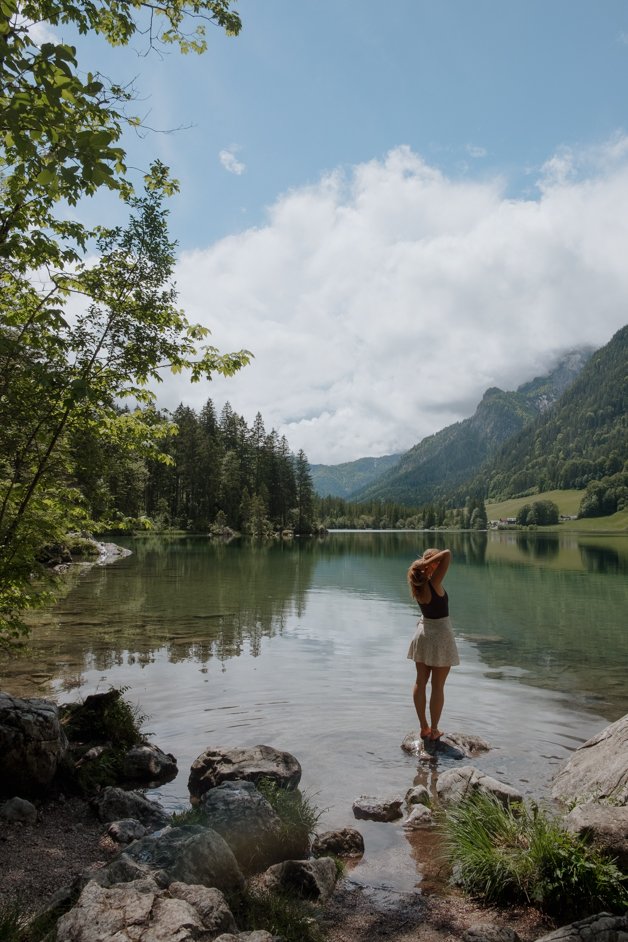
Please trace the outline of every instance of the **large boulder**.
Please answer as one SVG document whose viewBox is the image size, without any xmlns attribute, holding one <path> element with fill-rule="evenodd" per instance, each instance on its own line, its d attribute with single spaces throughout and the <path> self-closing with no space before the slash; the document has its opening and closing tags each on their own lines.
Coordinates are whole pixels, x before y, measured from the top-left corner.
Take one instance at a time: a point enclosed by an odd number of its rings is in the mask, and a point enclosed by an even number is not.
<svg viewBox="0 0 628 942">
<path fill-rule="evenodd" d="M 197 758 L 192 765 L 188 782 L 188 787 L 192 800 L 196 801 L 208 790 L 226 781 L 244 780 L 256 783 L 263 779 L 270 779 L 281 787 L 292 790 L 298 786 L 301 776 L 301 766 L 297 759 L 289 753 L 264 745 L 258 745 L 250 748 L 218 749 L 208 749 Z"/>
<path fill-rule="evenodd" d="M 209 826 L 223 837 L 233 852 L 242 870 L 246 873 L 253 873 L 262 870 L 291 856 L 283 835 L 282 822 L 267 800 L 263 797 L 251 781 L 227 781 L 205 793 L 200 800 L 199 808 L 205 813 Z"/>
<path fill-rule="evenodd" d="M 628 713 L 579 747 L 555 777 L 552 788 L 552 797 L 567 802 L 576 800 L 589 801 L 612 800 L 616 805 L 628 805 Z"/>
<path fill-rule="evenodd" d="M 92 805 L 100 820 L 105 823 L 109 823 L 124 819 L 135 819 L 145 826 L 153 830 L 166 826 L 171 819 L 156 801 L 148 799 L 139 792 L 128 791 L 112 786 L 107 786 L 92 801 Z"/>
<path fill-rule="evenodd" d="M 475 767 L 471 766 L 462 767 L 448 770 L 440 775 L 437 782 L 437 793 L 440 803 L 444 805 L 456 804 L 478 792 L 495 797 L 505 806 L 513 802 L 522 801 L 523 795 L 518 790 L 487 775 Z"/>
<path fill-rule="evenodd" d="M 57 924 L 56 942 L 121 942 L 136 942 L 141 939 L 157 942 L 212 942 L 220 933 L 236 931 L 235 921 L 222 896 L 218 891 L 200 887 L 175 884 L 167 891 L 159 887 L 150 880 L 147 879 L 106 888 L 92 881 L 84 888 L 77 903 Z"/>
<path fill-rule="evenodd" d="M 600 913 L 562 927 L 540 938 L 536 942 L 628 942 L 628 913 L 617 917 L 607 913 Z"/>
<path fill-rule="evenodd" d="M 223 838 L 211 828 L 194 825 L 187 825 L 179 827 L 169 827 L 155 834 L 149 835 L 132 843 L 95 877 L 104 885 L 136 880 L 144 876 L 151 876 L 161 886 L 168 886 L 173 882 L 196 884 L 229 892 L 241 889 L 244 884 L 244 879 L 233 852 Z"/>
<path fill-rule="evenodd" d="M 607 856 L 616 860 L 617 864 L 624 872 L 628 872 L 628 807 L 624 806 L 619 807 L 592 803 L 587 803 L 575 807 L 564 819 L 564 825 L 566 829 L 580 836 L 594 845 Z"/>
<path fill-rule="evenodd" d="M 18 795 L 25 797 L 35 797 L 45 793 L 54 779 L 67 753 L 68 741 L 60 722 L 58 707 L 54 703 L 40 698 L 22 699 L 0 692 L 0 795 L 7 797 Z"/>
</svg>

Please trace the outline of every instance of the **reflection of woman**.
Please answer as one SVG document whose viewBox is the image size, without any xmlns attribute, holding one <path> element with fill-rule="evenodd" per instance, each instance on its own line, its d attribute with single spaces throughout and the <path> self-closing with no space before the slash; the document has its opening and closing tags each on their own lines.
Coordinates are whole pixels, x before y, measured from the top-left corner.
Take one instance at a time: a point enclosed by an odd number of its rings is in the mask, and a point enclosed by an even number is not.
<svg viewBox="0 0 628 942">
<path fill-rule="evenodd" d="M 413 692 L 413 699 L 420 725 L 420 737 L 436 743 L 442 735 L 438 727 L 444 704 L 444 688 L 450 667 L 460 663 L 449 614 L 448 597 L 442 583 L 451 561 L 451 553 L 449 549 L 439 550 L 431 548 L 409 566 L 407 576 L 412 595 L 418 603 L 422 614 L 410 645 L 407 657 L 415 662 L 417 674 Z M 430 725 L 427 721 L 427 683 L 431 676 L 431 691 L 429 703 Z"/>
</svg>

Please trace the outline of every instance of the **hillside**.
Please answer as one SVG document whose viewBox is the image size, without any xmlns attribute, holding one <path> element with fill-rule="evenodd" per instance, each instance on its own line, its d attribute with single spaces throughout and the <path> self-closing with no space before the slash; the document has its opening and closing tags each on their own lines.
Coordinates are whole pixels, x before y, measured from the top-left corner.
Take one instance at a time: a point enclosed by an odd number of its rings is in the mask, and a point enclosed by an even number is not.
<svg viewBox="0 0 628 942">
<path fill-rule="evenodd" d="M 495 387 L 486 391 L 473 416 L 450 426 L 424 439 L 403 455 L 397 465 L 370 484 L 351 493 L 351 499 L 362 501 L 375 499 L 390 500 L 412 506 L 417 506 L 444 499 L 475 475 L 495 450 L 548 410 L 574 380 L 591 355 L 591 351 L 583 349 L 569 352 L 548 375 L 536 378 L 519 387 L 516 391 L 506 392 Z"/>
<path fill-rule="evenodd" d="M 310 471 L 315 492 L 321 496 L 331 496 L 345 498 L 357 490 L 365 487 L 397 464 L 401 457 L 400 453 L 376 458 L 368 457 L 332 466 L 320 464 L 310 465 Z"/>
<path fill-rule="evenodd" d="M 482 482 L 489 499 L 496 500 L 534 492 L 554 489 L 583 488 L 590 482 L 607 478 L 621 472 L 628 457 L 628 325 L 617 332 L 606 346 L 596 352 L 558 402 L 499 448 L 485 465 L 476 483 Z"/>
</svg>

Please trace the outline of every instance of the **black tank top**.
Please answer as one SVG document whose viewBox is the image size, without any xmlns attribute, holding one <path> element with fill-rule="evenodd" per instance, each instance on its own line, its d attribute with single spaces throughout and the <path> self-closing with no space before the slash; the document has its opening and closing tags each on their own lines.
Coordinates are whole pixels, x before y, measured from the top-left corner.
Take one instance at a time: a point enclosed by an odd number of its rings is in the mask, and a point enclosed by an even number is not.
<svg viewBox="0 0 628 942">
<path fill-rule="evenodd" d="M 418 602 L 421 612 L 426 618 L 435 619 L 446 617 L 449 615 L 448 598 L 447 593 L 444 589 L 444 594 L 442 597 L 437 594 L 430 582 L 428 582 L 431 592 L 431 600 L 427 603 Z"/>
</svg>

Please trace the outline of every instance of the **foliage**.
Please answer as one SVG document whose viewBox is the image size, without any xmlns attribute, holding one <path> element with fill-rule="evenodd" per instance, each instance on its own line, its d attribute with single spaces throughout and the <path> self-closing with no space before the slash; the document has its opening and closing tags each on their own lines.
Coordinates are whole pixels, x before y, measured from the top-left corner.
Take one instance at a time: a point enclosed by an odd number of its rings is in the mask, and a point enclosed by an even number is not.
<svg viewBox="0 0 628 942">
<path fill-rule="evenodd" d="M 318 822 L 323 812 L 315 806 L 311 799 L 296 789 L 284 789 L 273 780 L 265 778 L 256 783 L 256 787 L 271 806 L 281 821 L 287 842 L 308 847 L 315 833 Z"/>
<path fill-rule="evenodd" d="M 145 738 L 141 730 L 147 719 L 138 706 L 130 703 L 122 696 L 126 688 L 113 688 L 105 694 L 88 697 L 85 702 L 65 705 L 62 709 L 62 720 L 67 737 L 71 742 L 112 743 L 125 749 L 141 743 Z"/>
<path fill-rule="evenodd" d="M 555 502 L 548 500 L 538 500 L 528 504 L 524 504 L 519 510 L 516 517 L 516 523 L 521 526 L 540 526 L 557 524 L 559 521 L 559 509 Z"/>
<path fill-rule="evenodd" d="M 603 478 L 599 480 L 588 484 L 580 506 L 578 516 L 582 518 L 589 517 L 609 516 L 628 507 L 628 470 L 623 471 Z"/>
<path fill-rule="evenodd" d="M 494 797 L 479 793 L 445 813 L 444 826 L 447 849 L 457 880 L 467 892 L 489 904 L 529 903 L 555 918 L 573 920 L 604 910 L 620 912 L 628 905 L 628 882 L 615 865 L 578 837 L 564 830 L 559 822 L 534 805 L 521 804 L 506 808 Z"/>
<path fill-rule="evenodd" d="M 141 123 L 126 112 L 133 93 L 80 66 L 76 47 L 55 40 L 53 28 L 62 25 L 103 38 L 112 45 L 126 45 L 134 35 L 144 36 L 148 51 L 161 44 L 175 44 L 184 52 L 205 50 L 204 27 L 209 20 L 235 35 L 241 26 L 229 0 L 176 0 L 162 8 L 137 0 L 129 3 L 56 0 L 5 0 L 0 11 L 0 642 L 23 633 L 22 613 L 43 598 L 32 577 L 45 575 L 36 559 L 39 546 L 59 543 L 67 530 L 88 528 L 91 510 L 73 481 L 72 447 L 81 429 L 97 428 L 101 439 L 127 443 L 129 451 L 159 454 L 159 443 L 170 430 L 151 421 L 148 409 L 122 416 L 113 405 L 128 396 L 145 405 L 152 400 L 146 384 L 159 379 L 161 369 L 189 370 L 193 382 L 217 372 L 229 375 L 249 360 L 247 352 L 222 356 L 204 341 L 208 330 L 189 323 L 177 306 L 172 280 L 173 246 L 168 240 L 162 198 L 176 189 L 164 166 L 157 161 L 145 176 L 146 194 L 138 198 L 127 176 L 121 139 L 124 128 Z M 131 219 L 126 227 L 87 229 L 68 209 L 102 189 L 117 192 L 127 204 Z M 41 28 L 50 37 L 39 45 L 34 37 Z"/>
<path fill-rule="evenodd" d="M 3 942 L 23 942 L 26 923 L 26 919 L 17 901 L 12 901 L 0 904 L 0 939 Z"/>
<path fill-rule="evenodd" d="M 265 930 L 287 942 L 323 942 L 324 935 L 315 918 L 315 908 L 307 902 L 283 893 L 265 891 L 248 887 L 243 891 L 229 895 L 227 899 L 230 908 L 241 931 Z"/>
</svg>

